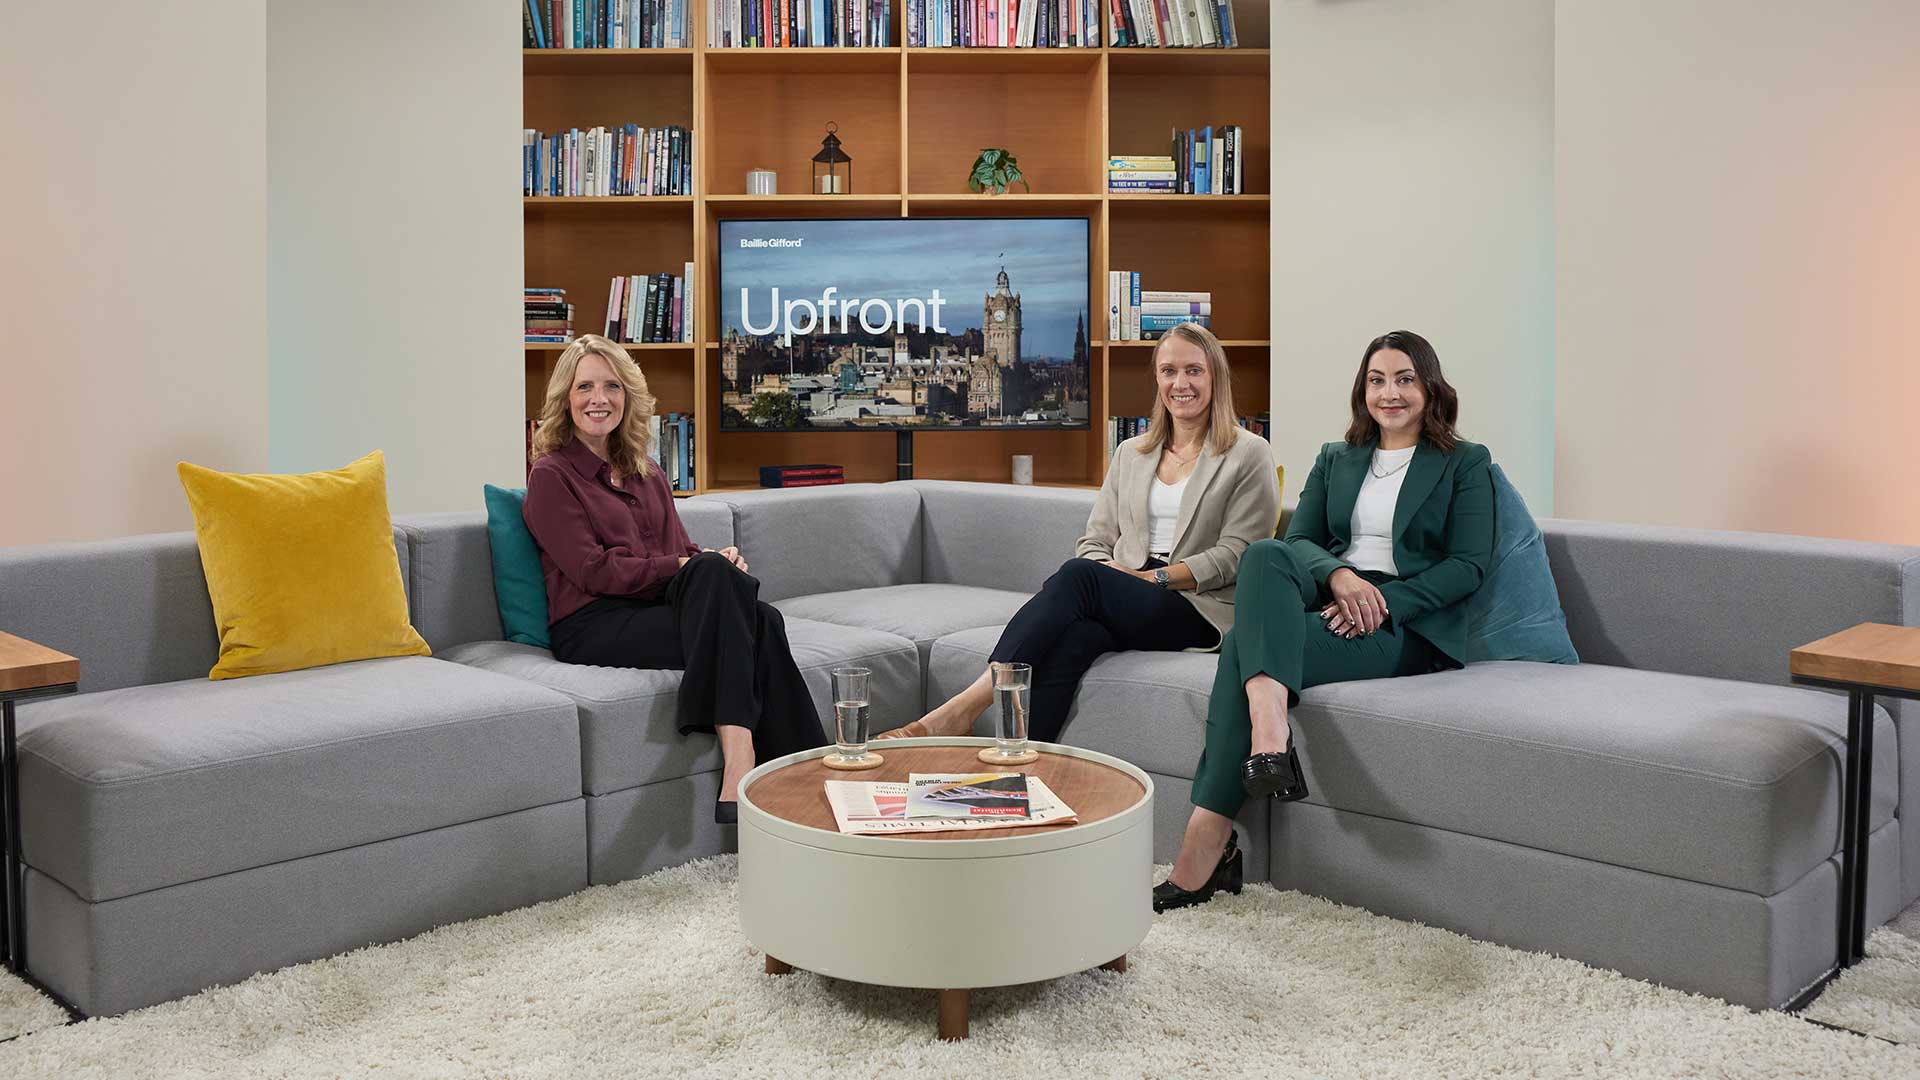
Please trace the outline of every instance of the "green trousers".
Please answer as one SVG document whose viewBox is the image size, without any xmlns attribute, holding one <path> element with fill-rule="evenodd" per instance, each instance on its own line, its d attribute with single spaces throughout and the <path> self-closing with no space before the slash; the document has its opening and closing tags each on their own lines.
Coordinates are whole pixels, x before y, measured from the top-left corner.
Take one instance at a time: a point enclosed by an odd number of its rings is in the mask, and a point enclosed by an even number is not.
<svg viewBox="0 0 1920 1080">
<path fill-rule="evenodd" d="M 1325 602 L 1310 572 L 1283 541 L 1262 540 L 1250 545 L 1242 558 L 1237 577 L 1234 626 L 1223 639 L 1207 717 L 1205 742 L 1191 793 L 1192 804 L 1232 818 L 1247 799 L 1240 780 L 1242 763 L 1251 751 L 1251 725 L 1245 682 L 1257 674 L 1266 674 L 1289 688 L 1289 705 L 1297 703 L 1300 691 L 1319 684 L 1423 673 L 1449 663 L 1423 638 L 1391 621 L 1372 635 L 1347 639 L 1331 632 L 1318 613 Z M 1392 579 L 1384 574 L 1365 573 L 1375 584 Z"/>
</svg>

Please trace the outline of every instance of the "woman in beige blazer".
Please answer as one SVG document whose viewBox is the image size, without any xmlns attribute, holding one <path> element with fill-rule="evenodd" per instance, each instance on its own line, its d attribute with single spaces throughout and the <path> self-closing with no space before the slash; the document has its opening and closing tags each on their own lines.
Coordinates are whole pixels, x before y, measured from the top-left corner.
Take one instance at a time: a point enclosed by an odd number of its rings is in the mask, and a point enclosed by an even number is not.
<svg viewBox="0 0 1920 1080">
<path fill-rule="evenodd" d="M 1161 339 L 1152 356 L 1157 393 L 1148 432 L 1118 446 L 1077 551 L 1009 621 L 990 660 L 1032 664 L 1030 737 L 1057 742 L 1082 676 L 1101 654 L 1125 650 L 1215 650 L 1233 622 L 1235 581 L 1241 556 L 1251 543 L 1273 535 L 1280 495 L 1268 442 L 1236 424 L 1226 354 L 1216 338 L 1198 324 L 1180 324 Z M 992 701 L 991 670 L 921 719 L 880 737 L 967 734 Z"/>
</svg>

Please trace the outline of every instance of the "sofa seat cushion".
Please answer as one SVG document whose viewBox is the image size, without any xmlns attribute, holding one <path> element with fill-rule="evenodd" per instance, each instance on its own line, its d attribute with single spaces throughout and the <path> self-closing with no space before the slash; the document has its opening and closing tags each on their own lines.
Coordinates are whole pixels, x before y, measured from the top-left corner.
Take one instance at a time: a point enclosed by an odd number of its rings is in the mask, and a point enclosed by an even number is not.
<svg viewBox="0 0 1920 1080">
<path fill-rule="evenodd" d="M 1845 698 L 1808 689 L 1598 665 L 1495 662 L 1410 678 L 1333 684 L 1308 690 L 1294 716 L 1312 799 L 1342 809 L 1413 822 L 1765 896 L 1776 894 L 1838 851 L 1841 770 L 1846 730 Z M 1898 749 L 1891 717 L 1877 711 L 1871 827 L 1890 821 L 1898 794 Z"/>
<path fill-rule="evenodd" d="M 912 640 L 918 646 L 923 661 L 928 657 L 934 640 L 959 631 L 982 627 L 1002 628 L 1032 594 L 953 584 L 908 584 L 801 596 L 778 601 L 775 605 L 788 615 L 817 621 L 879 630 Z"/>
<path fill-rule="evenodd" d="M 555 689 L 575 701 L 579 711 L 583 779 L 587 794 L 600 795 L 719 769 L 722 762 L 715 739 L 704 736 L 683 737 L 678 733 L 677 706 L 681 672 L 565 664 L 554 659 L 548 650 L 502 641 L 468 643 L 441 650 L 441 658 Z M 823 737 L 830 737 L 832 706 L 829 670 L 851 662 L 872 669 L 872 722 L 875 733 L 918 719 L 921 681 L 920 655 L 911 641 L 879 631 L 786 618 L 788 640 L 823 721 Z"/>
<path fill-rule="evenodd" d="M 1778 893 L 1838 850 L 1840 770 L 1846 727 L 1846 699 L 1812 690 L 1595 665 L 1495 662 L 1423 676 L 1331 684 L 1308 689 L 1292 715 L 1312 802 L 1764 895 Z M 1150 772 L 1190 779 L 1202 748 L 1215 658 L 1193 654 L 1117 653 L 1100 658 L 1085 677 L 1065 730 L 1064 741 L 1119 756 Z M 929 694 L 951 694 L 977 671 L 998 633 L 991 627 L 942 638 L 932 649 Z M 1898 751 L 1891 717 L 1876 711 L 1872 828 L 1890 821 L 1898 794 Z"/>
<path fill-rule="evenodd" d="M 541 687 L 436 659 L 408 657 L 376 659 L 221 682 L 198 679 L 43 700 L 19 707 L 23 851 L 26 861 L 90 901 L 99 901 L 580 797 L 579 728 L 573 702 Z"/>
</svg>

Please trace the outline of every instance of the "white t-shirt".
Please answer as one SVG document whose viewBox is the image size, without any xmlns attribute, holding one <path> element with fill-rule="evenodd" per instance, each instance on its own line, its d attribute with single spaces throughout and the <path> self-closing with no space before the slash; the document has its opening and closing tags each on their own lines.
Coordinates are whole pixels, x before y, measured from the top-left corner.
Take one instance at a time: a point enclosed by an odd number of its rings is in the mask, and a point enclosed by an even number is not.
<svg viewBox="0 0 1920 1080">
<path fill-rule="evenodd" d="M 1179 510 L 1184 490 L 1191 475 L 1172 485 L 1164 484 L 1156 474 L 1150 486 L 1148 507 L 1149 529 L 1148 552 L 1159 554 L 1170 553 L 1173 547 Z"/>
<path fill-rule="evenodd" d="M 1378 571 L 1398 575 L 1393 559 L 1393 520 L 1399 493 L 1416 446 L 1392 451 L 1376 450 L 1355 502 L 1350 525 L 1352 543 L 1341 558 L 1356 569 Z"/>
</svg>

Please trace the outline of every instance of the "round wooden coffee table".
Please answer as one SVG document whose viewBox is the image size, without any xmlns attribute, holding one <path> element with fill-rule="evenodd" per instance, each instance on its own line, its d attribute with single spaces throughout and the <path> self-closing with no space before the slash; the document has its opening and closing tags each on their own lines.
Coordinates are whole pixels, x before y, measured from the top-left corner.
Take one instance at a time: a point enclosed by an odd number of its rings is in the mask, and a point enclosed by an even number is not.
<svg viewBox="0 0 1920 1080">
<path fill-rule="evenodd" d="M 861 983 L 939 990 L 939 1037 L 966 1038 L 972 989 L 1035 982 L 1097 967 L 1119 970 L 1151 927 L 1151 780 L 1144 772 L 1118 759 L 1081 748 L 1039 743 L 1040 760 L 1017 769 L 1039 777 L 1078 815 L 1077 824 L 903 836 L 843 835 L 836 827 L 823 784 L 851 778 L 820 764 L 829 747 L 765 762 L 742 780 L 739 809 L 739 902 L 744 933 L 764 954 L 769 975 L 800 969 Z M 886 739 L 883 766 L 851 777 L 858 781 L 906 781 L 910 773 L 967 773 L 983 769 L 976 752 L 994 741 L 981 738 Z"/>
</svg>

